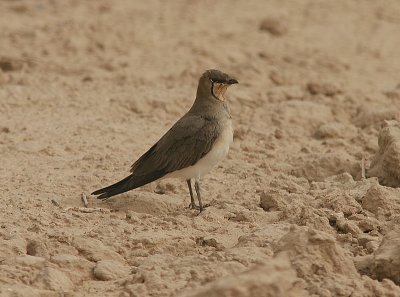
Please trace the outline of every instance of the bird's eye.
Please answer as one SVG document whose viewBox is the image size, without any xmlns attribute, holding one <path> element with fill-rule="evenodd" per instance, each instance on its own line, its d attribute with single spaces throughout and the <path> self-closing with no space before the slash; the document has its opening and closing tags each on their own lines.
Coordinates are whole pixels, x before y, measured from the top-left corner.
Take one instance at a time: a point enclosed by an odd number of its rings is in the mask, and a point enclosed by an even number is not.
<svg viewBox="0 0 400 297">
<path fill-rule="evenodd" d="M 209 80 L 213 83 L 226 83 L 226 81 L 222 79 L 216 78 L 209 78 Z"/>
</svg>

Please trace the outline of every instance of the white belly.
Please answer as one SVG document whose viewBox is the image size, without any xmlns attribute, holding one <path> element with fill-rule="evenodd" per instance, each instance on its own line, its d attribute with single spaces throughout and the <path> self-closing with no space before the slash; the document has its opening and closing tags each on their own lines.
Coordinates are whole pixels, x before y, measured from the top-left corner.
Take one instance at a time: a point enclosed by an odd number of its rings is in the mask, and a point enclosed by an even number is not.
<svg viewBox="0 0 400 297">
<path fill-rule="evenodd" d="M 181 178 L 185 180 L 195 178 L 199 179 L 203 175 L 209 171 L 221 160 L 227 155 L 230 147 L 233 141 L 233 130 L 231 122 L 226 124 L 225 128 L 221 134 L 216 140 L 211 150 L 204 156 L 198 162 L 192 166 L 187 167 L 183 169 L 167 174 L 164 178 Z"/>
</svg>

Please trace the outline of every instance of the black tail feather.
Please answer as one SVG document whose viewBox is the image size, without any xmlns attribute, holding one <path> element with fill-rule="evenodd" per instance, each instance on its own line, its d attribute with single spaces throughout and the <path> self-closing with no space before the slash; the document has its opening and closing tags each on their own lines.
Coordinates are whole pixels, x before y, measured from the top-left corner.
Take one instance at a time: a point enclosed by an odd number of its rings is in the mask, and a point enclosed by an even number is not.
<svg viewBox="0 0 400 297">
<path fill-rule="evenodd" d="M 129 191 L 129 189 L 125 189 L 129 182 L 129 181 L 132 177 L 131 175 L 114 184 L 95 191 L 91 194 L 94 195 L 101 195 L 96 198 L 100 199 L 104 199 L 124 192 Z"/>
<path fill-rule="evenodd" d="M 134 176 L 133 174 L 112 185 L 106 187 L 93 192 L 92 195 L 100 195 L 96 198 L 101 199 L 105 199 L 134 189 L 149 183 L 158 179 L 165 175 L 165 173 L 160 171 L 156 171 L 151 174 L 143 176 Z"/>
</svg>

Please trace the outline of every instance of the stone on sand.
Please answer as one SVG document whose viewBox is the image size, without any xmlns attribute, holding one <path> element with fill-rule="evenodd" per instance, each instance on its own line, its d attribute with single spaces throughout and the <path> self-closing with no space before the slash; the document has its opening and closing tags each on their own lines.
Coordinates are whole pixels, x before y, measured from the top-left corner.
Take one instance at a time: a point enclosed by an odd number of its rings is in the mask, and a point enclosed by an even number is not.
<svg viewBox="0 0 400 297">
<path fill-rule="evenodd" d="M 110 260 L 103 260 L 98 262 L 93 271 L 95 278 L 100 280 L 105 281 L 113 280 L 125 277 L 125 276 L 129 275 L 129 268 L 125 266 L 121 263 L 116 261 Z"/>
</svg>

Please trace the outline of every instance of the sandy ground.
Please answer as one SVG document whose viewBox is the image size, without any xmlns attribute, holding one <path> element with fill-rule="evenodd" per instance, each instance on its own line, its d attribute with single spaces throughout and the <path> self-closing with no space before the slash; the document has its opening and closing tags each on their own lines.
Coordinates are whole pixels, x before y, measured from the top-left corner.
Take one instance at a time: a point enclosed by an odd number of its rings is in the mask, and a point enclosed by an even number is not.
<svg viewBox="0 0 400 297">
<path fill-rule="evenodd" d="M 400 102 L 400 2 L 396 0 L 374 1 L 277 1 L 154 1 L 62 1 L 2 0 L 0 7 L 0 296 L 382 296 L 400 296 L 400 197 L 399 182 L 400 131 L 398 106 Z M 102 202 L 88 196 L 89 208 L 84 210 L 81 196 L 126 176 L 130 165 L 157 140 L 192 105 L 199 75 L 208 68 L 217 68 L 237 77 L 241 85 L 230 88 L 228 96 L 235 125 L 235 140 L 228 157 L 202 180 L 204 201 L 211 205 L 202 213 L 187 209 L 189 198 L 185 182 L 167 179 Z M 368 179 L 362 179 L 361 161 L 365 157 Z"/>
</svg>

